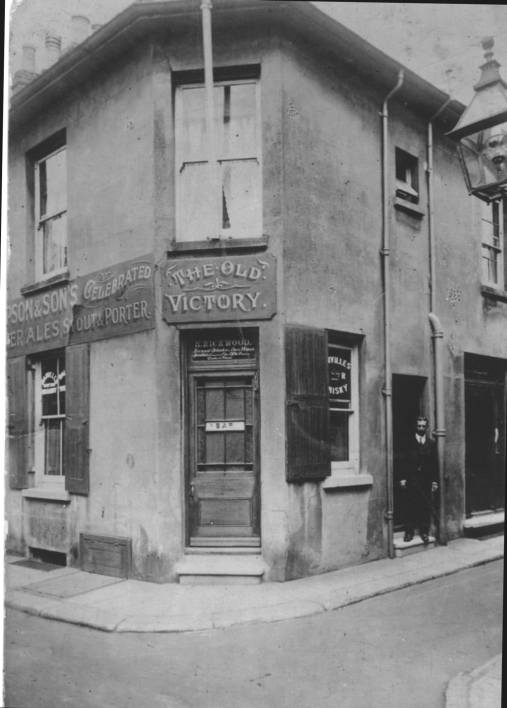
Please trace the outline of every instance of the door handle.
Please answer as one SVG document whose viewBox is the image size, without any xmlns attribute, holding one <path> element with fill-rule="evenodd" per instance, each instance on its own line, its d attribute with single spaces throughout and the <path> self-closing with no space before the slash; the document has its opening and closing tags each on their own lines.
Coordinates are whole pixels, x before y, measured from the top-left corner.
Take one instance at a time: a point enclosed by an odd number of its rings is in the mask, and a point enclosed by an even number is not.
<svg viewBox="0 0 507 708">
<path fill-rule="evenodd" d="M 191 501 L 195 501 L 195 491 L 194 484 L 190 484 L 189 493 L 189 497 Z"/>
</svg>

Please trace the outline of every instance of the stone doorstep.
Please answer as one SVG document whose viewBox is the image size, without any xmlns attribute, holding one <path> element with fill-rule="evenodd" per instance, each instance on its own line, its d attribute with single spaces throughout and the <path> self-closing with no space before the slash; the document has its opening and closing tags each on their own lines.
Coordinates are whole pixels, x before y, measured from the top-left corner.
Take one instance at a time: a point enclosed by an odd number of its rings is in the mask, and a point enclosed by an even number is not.
<svg viewBox="0 0 507 708">
<path fill-rule="evenodd" d="M 260 583 L 265 570 L 264 563 L 260 555 L 227 554 L 221 555 L 216 554 L 212 556 L 208 554 L 189 554 L 176 564 L 175 569 L 179 576 L 179 584 L 208 584 L 212 585 L 221 584 L 233 585 L 240 584 L 252 585 Z"/>
<path fill-rule="evenodd" d="M 402 535 L 394 540 L 395 557 L 399 558 L 418 553 L 435 548 L 435 539 L 433 536 L 429 536 L 429 543 L 425 544 L 419 536 L 414 536 L 413 541 L 405 542 Z"/>
<path fill-rule="evenodd" d="M 496 525 L 499 524 L 504 523 L 505 516 L 505 512 L 497 512 L 491 513 L 477 515 L 465 520 L 463 525 L 465 529 L 473 529 Z"/>
</svg>

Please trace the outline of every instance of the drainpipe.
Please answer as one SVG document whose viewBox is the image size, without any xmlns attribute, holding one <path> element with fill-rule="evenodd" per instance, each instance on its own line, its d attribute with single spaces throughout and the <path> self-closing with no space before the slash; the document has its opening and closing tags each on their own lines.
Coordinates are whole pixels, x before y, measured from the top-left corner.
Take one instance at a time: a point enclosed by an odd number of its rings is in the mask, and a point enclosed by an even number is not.
<svg viewBox="0 0 507 708">
<path fill-rule="evenodd" d="M 385 515 L 388 526 L 388 541 L 389 557 L 394 559 L 394 515 L 393 448 L 392 413 L 392 385 L 390 339 L 390 308 L 389 233 L 389 195 L 388 162 L 389 155 L 388 146 L 388 102 L 399 90 L 403 83 L 404 74 L 402 70 L 398 73 L 398 80 L 397 84 L 384 100 L 382 111 L 382 181 L 383 203 L 383 242 L 381 251 L 383 268 L 384 304 L 384 341 L 385 363 L 385 385 L 382 391 L 385 403 L 387 488 L 387 507 Z"/>
<path fill-rule="evenodd" d="M 427 153 L 428 210 L 429 216 L 428 222 L 430 261 L 430 311 L 429 318 L 432 331 L 434 366 L 434 380 L 435 424 L 434 435 L 437 439 L 437 453 L 438 461 L 440 501 L 439 508 L 439 545 L 447 545 L 445 505 L 445 438 L 446 434 L 445 423 L 444 387 L 442 351 L 444 333 L 439 318 L 435 315 L 436 283 L 436 258 L 434 218 L 433 179 L 433 123 L 453 99 L 449 98 L 431 119 L 428 124 Z"/>
<path fill-rule="evenodd" d="M 221 211 L 221 195 L 217 187 L 219 183 L 218 169 L 216 159 L 215 137 L 214 130 L 214 89 L 212 43 L 212 37 L 211 16 L 212 4 L 210 0 L 202 0 L 200 7 L 202 14 L 205 84 L 206 130 L 207 134 L 210 186 L 212 193 L 217 193 L 216 203 L 213 204 L 213 208 L 212 217 L 213 221 L 212 238 L 219 238 L 221 233 L 221 218 L 219 222 Z"/>
</svg>

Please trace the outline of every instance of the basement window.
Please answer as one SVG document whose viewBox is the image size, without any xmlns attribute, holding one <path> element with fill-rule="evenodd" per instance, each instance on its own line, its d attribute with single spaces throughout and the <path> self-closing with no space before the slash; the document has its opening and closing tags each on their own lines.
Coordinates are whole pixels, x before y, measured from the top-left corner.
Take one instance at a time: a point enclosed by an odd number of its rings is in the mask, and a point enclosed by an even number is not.
<svg viewBox="0 0 507 708">
<path fill-rule="evenodd" d="M 418 204 L 419 202 L 418 162 L 417 158 L 396 147 L 395 154 L 396 197 L 407 201 L 414 204 Z"/>
</svg>

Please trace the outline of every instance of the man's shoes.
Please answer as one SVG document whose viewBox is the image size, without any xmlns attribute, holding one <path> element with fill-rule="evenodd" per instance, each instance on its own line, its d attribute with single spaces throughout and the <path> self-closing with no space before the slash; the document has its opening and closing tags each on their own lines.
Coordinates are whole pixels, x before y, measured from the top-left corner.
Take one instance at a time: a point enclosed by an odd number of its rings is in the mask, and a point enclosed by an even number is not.
<svg viewBox="0 0 507 708">
<path fill-rule="evenodd" d="M 423 542 L 425 545 L 429 544 L 429 538 L 428 534 L 421 534 L 421 538 Z"/>
<path fill-rule="evenodd" d="M 413 534 L 408 532 L 405 532 L 404 538 L 404 542 L 409 542 L 413 540 Z"/>
</svg>

